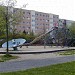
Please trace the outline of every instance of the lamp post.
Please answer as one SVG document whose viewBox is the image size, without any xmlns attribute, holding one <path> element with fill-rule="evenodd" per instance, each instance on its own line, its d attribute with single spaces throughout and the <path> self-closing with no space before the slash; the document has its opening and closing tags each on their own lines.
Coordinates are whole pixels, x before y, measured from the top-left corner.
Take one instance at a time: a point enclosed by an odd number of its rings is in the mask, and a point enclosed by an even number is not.
<svg viewBox="0 0 75 75">
<path fill-rule="evenodd" d="M 10 54 L 8 52 L 9 48 L 8 50 L 8 5 L 6 8 L 6 37 L 7 45 L 7 49 L 5 50 L 7 50 L 6 54 Z"/>
<path fill-rule="evenodd" d="M 44 35 L 44 50 L 46 47 L 46 36 Z M 44 27 L 44 33 L 45 35 L 46 30 L 45 29 L 45 23 L 43 29 Z"/>
</svg>

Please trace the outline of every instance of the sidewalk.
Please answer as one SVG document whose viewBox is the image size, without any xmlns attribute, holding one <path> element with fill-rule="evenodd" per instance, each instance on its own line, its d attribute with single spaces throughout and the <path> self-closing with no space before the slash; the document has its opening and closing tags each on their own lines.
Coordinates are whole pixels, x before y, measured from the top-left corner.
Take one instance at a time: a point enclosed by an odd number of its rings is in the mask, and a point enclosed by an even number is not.
<svg viewBox="0 0 75 75">
<path fill-rule="evenodd" d="M 21 52 L 19 53 L 23 52 L 24 53 L 25 51 L 25 54 L 12 54 L 15 56 L 19 56 L 19 58 L 17 59 L 8 60 L 11 62 L 12 61 L 16 61 L 29 60 L 34 60 L 41 59 L 39 60 L 43 59 L 47 59 L 50 58 L 48 59 L 52 58 L 65 57 L 61 55 L 56 54 L 58 53 L 53 53 L 51 52 L 51 54 L 49 51 L 54 51 L 58 50 L 62 51 L 61 50 L 71 49 L 75 49 L 75 47 L 68 47 L 70 48 L 66 47 L 62 48 L 63 47 L 59 47 L 51 46 L 53 47 L 47 46 L 46 47 L 44 50 L 44 46 L 29 46 L 28 48 L 25 46 L 21 47 L 23 48 L 19 48 L 19 46 L 17 51 L 13 51 L 13 49 L 12 48 L 8 48 L 10 49 L 9 52 L 12 52 L 14 53 Z M 0 52 L 6 52 L 6 48 L 0 48 Z M 33 53 L 31 54 L 26 54 L 27 52 L 32 53 L 30 52 L 35 52 L 38 54 Z M 37 53 L 38 52 L 45 52 L 41 54 Z M 44 53 L 46 52 L 47 52 L 47 51 L 50 53 Z"/>
<path fill-rule="evenodd" d="M 13 48 L 9 48 L 9 52 L 38 52 L 49 51 L 62 50 L 75 49 L 75 47 L 65 47 L 63 48 L 59 46 L 57 47 L 58 46 L 54 46 L 50 47 L 52 46 L 46 46 L 44 49 L 44 46 L 28 46 L 28 49 L 27 46 L 22 46 L 22 48 L 18 47 L 18 50 L 14 51 Z M 0 52 L 6 52 L 6 48 L 0 48 Z"/>
</svg>

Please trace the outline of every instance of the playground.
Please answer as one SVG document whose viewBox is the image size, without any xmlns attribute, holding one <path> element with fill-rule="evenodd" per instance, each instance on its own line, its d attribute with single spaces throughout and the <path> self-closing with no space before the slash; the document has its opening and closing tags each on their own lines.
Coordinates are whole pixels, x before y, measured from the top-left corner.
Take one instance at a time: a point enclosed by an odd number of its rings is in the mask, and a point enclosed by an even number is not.
<svg viewBox="0 0 75 75">
<path fill-rule="evenodd" d="M 19 56 L 19 58 L 17 59 L 10 60 L 5 62 L 1 62 L 0 65 L 1 65 L 0 70 L 0 72 L 9 72 L 22 70 L 38 67 L 43 66 L 47 66 L 49 65 L 61 63 L 73 61 L 75 60 L 74 58 L 75 58 L 74 54 L 72 55 L 67 55 L 69 56 L 56 54 L 56 52 L 68 51 L 75 50 L 75 38 L 71 37 L 70 30 L 66 29 L 61 29 L 54 27 L 56 28 L 54 28 L 51 30 L 37 37 L 32 41 L 28 43 L 27 41 L 26 43 L 26 40 L 21 38 L 9 40 L 8 42 L 3 43 L 1 48 L 0 49 L 0 54 L 2 54 L 2 55 L 7 53 L 7 46 L 8 48 L 8 53 L 14 55 Z"/>
<path fill-rule="evenodd" d="M 44 53 L 50 53 L 55 52 L 68 50 L 75 49 L 75 38 L 72 37 L 69 29 L 65 28 L 63 28 L 65 29 L 61 28 L 53 27 L 55 28 L 51 28 L 53 29 L 37 37 L 32 41 L 31 42 L 27 42 L 27 40 L 25 39 L 20 38 L 16 39 L 9 40 L 9 41 L 4 43 L 3 45 L 2 43 L 2 48 L 0 48 L 0 54 L 5 54 L 7 49 L 6 50 L 7 46 L 9 49 L 9 53 L 12 54 L 29 54 L 27 53 L 31 54 Z"/>
<path fill-rule="evenodd" d="M 14 51 L 13 48 L 9 48 L 9 53 L 12 54 L 34 54 L 45 53 L 49 53 L 62 51 L 73 50 L 75 49 L 75 47 L 65 47 L 57 46 L 59 47 L 55 46 L 45 46 L 45 49 L 44 46 L 27 46 L 29 47 L 25 46 L 20 47 L 22 48 L 18 47 L 16 48 L 19 49 Z M 5 54 L 6 52 L 6 48 L 0 48 L 0 54 Z"/>
<path fill-rule="evenodd" d="M 51 46 L 46 46 L 46 48 L 43 47 L 45 46 L 29 46 L 28 48 L 24 46 L 21 48 L 18 47 L 18 50 L 16 51 L 13 50 L 13 48 L 8 48 L 10 49 L 9 52 L 10 53 L 15 56 L 19 56 L 19 58 L 10 60 L 9 61 L 1 62 L 0 63 L 1 67 L 0 68 L 0 72 L 8 72 L 19 71 L 28 69 L 33 68 L 46 66 L 56 64 L 67 62 L 75 61 L 75 57 L 73 53 L 73 55 L 60 55 L 55 53 L 63 50 L 64 51 L 72 49 L 72 50 L 75 49 L 75 47 L 68 47 L 70 48 L 66 47 L 62 48 L 61 46 L 57 47 L 56 46 L 50 47 Z M 5 48 L 0 48 L 0 53 L 2 50 L 2 52 L 6 52 Z M 1 54 L 3 55 L 5 53 Z"/>
</svg>

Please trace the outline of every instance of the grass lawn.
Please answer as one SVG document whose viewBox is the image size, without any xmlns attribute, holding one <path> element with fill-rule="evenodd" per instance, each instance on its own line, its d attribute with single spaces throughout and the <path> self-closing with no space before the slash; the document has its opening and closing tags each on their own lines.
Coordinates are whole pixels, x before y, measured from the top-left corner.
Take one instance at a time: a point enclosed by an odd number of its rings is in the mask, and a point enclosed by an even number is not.
<svg viewBox="0 0 75 75">
<path fill-rule="evenodd" d="M 75 50 L 69 50 L 67 51 L 57 52 L 57 54 L 62 55 L 74 55 L 75 54 Z"/>
<path fill-rule="evenodd" d="M 0 62 L 9 61 L 7 60 L 16 59 L 19 57 L 17 56 L 8 55 L 4 54 L 6 55 L 1 55 L 0 58 Z"/>
<path fill-rule="evenodd" d="M 70 62 L 61 64 L 53 65 L 45 67 L 35 68 L 23 71 L 12 72 L 6 73 L 0 73 L 0 75 L 75 75 L 75 61 Z"/>
</svg>

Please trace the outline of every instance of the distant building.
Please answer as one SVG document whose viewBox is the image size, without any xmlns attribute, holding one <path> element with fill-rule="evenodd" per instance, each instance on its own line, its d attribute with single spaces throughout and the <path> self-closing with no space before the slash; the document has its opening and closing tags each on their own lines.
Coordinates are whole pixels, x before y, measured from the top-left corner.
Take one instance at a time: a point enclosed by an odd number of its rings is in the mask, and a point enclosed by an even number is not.
<svg viewBox="0 0 75 75">
<path fill-rule="evenodd" d="M 59 28 L 62 28 L 67 27 L 68 29 L 69 25 L 70 27 L 72 23 L 75 22 L 75 21 L 63 19 L 59 19 Z"/>
<path fill-rule="evenodd" d="M 44 33 L 51 30 L 52 28 L 56 27 L 60 28 L 69 27 L 74 21 L 75 23 L 75 21 L 68 20 L 64 19 L 59 19 L 59 15 L 57 15 L 49 13 L 40 12 L 32 10 L 28 10 L 22 9 L 23 13 L 22 11 L 23 15 L 23 18 L 21 22 L 17 25 L 16 26 L 15 28 L 17 29 L 17 32 L 25 32 L 29 34 L 30 34 L 32 31 L 35 35 Z M 10 11 L 16 13 L 17 10 L 21 10 L 18 8 L 16 8 L 12 9 L 12 7 Z M 11 26 L 12 28 L 12 24 L 10 24 Z"/>
<path fill-rule="evenodd" d="M 73 24 L 71 23 L 74 23 L 75 21 L 70 20 L 66 20 L 66 24 L 68 28 L 69 27 Z"/>
<path fill-rule="evenodd" d="M 58 27 L 59 25 L 59 15 L 56 15 L 47 13 L 39 12 L 31 10 L 23 10 L 23 21 L 20 21 L 22 22 L 18 25 L 17 26 L 16 28 L 18 32 L 21 32 L 26 31 L 29 35 L 30 32 L 34 32 L 34 34 L 41 34 L 47 31 L 51 30 L 52 27 Z"/>
<path fill-rule="evenodd" d="M 22 17 L 22 21 L 17 25 L 15 27 L 18 33 L 19 32 L 24 32 L 30 34 L 32 31 L 35 35 L 44 33 L 51 30 L 52 28 L 57 27 L 55 28 L 60 28 L 69 27 L 74 21 L 75 23 L 75 21 L 63 19 L 59 19 L 59 15 L 57 15 L 49 13 L 40 12 L 32 10 L 28 10 L 22 9 L 21 8 L 23 16 Z M 15 14 L 17 10 L 21 10 L 19 8 L 15 8 L 9 7 L 8 12 L 12 14 L 13 16 L 14 12 Z M 10 32 L 12 32 L 12 28 L 13 28 L 12 24 L 10 21 L 10 25 L 11 29 L 10 27 Z M 9 19 L 12 21 L 12 18 Z M 21 18 L 20 16 L 19 18 Z"/>
</svg>

